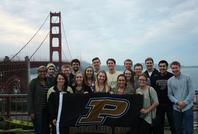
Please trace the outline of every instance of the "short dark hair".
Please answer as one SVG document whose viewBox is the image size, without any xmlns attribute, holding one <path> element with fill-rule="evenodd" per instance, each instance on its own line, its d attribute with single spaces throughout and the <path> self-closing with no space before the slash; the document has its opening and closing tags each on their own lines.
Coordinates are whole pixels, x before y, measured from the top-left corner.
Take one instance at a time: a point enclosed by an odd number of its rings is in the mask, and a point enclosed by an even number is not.
<svg viewBox="0 0 198 134">
<path fill-rule="evenodd" d="M 145 59 L 145 64 L 147 60 L 148 61 L 151 60 L 154 64 L 154 62 L 153 58 L 149 57 Z"/>
<path fill-rule="evenodd" d="M 140 63 L 136 63 L 134 66 L 134 70 L 136 66 L 141 66 L 142 70 L 143 69 L 143 65 Z"/>
<path fill-rule="evenodd" d="M 115 65 L 116 63 L 115 59 L 111 58 L 110 58 L 108 59 L 107 59 L 106 63 L 107 65 L 109 61 L 113 61 Z"/>
<path fill-rule="evenodd" d="M 170 66 L 175 65 L 179 66 L 180 68 L 181 66 L 180 62 L 176 61 L 173 61 Z"/>
<path fill-rule="evenodd" d="M 71 66 L 75 61 L 75 63 L 79 63 L 80 66 L 80 61 L 77 59 L 73 59 L 71 62 Z"/>
<path fill-rule="evenodd" d="M 165 60 L 161 60 L 160 62 L 159 60 L 158 66 L 161 64 L 165 63 L 168 68 L 168 62 Z"/>
<path fill-rule="evenodd" d="M 99 57 L 96 57 L 92 59 L 92 63 L 94 60 L 99 60 L 100 61 Z"/>
<path fill-rule="evenodd" d="M 125 62 L 129 62 L 133 63 L 134 62 L 130 59 L 126 59 L 124 62 L 125 65 Z"/>
</svg>

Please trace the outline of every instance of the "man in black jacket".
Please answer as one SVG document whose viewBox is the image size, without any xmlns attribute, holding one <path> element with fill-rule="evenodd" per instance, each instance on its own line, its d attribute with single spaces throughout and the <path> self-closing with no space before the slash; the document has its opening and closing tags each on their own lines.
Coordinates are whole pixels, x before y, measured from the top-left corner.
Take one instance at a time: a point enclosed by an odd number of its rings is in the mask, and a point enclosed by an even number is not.
<svg viewBox="0 0 198 134">
<path fill-rule="evenodd" d="M 158 77 L 159 73 L 158 70 L 153 67 L 154 65 L 154 60 L 150 57 L 149 57 L 145 59 L 146 71 L 144 73 L 147 77 L 148 78 L 150 79 L 150 86 L 152 86 L 155 90 L 156 88 L 156 81 Z"/>
<path fill-rule="evenodd" d="M 159 126 L 159 127 L 155 128 L 158 130 L 156 130 L 158 134 L 164 134 L 164 126 L 165 114 L 166 114 L 169 124 L 171 132 L 171 134 L 175 134 L 175 130 L 173 120 L 173 109 L 172 104 L 168 97 L 168 92 L 167 83 L 168 79 L 172 77 L 173 75 L 173 74 L 167 71 L 168 67 L 168 62 L 164 60 L 162 60 L 158 63 L 159 71 L 159 75 L 156 81 L 156 91 L 158 95 L 159 102 L 159 106 L 157 108 L 157 112 L 156 114 Z"/>
</svg>

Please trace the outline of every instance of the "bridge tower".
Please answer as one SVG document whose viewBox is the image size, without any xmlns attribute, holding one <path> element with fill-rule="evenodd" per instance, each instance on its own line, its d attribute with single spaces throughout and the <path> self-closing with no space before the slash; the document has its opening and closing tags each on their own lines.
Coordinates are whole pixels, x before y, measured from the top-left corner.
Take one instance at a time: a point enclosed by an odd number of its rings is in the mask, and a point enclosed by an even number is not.
<svg viewBox="0 0 198 134">
<path fill-rule="evenodd" d="M 61 26 L 61 14 L 60 12 L 56 13 L 56 12 L 54 13 L 50 12 L 50 39 L 49 37 L 50 41 L 50 62 L 54 62 L 54 60 L 53 56 L 54 52 L 58 52 L 58 58 L 59 66 L 61 65 L 62 61 L 62 41 Z"/>
</svg>

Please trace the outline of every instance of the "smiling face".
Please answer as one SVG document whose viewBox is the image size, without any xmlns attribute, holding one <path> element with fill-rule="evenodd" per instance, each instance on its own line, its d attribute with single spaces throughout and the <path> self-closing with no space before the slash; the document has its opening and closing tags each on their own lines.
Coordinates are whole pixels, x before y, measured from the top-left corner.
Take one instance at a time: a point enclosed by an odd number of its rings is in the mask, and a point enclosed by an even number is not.
<svg viewBox="0 0 198 134">
<path fill-rule="evenodd" d="M 124 64 L 125 69 L 130 70 L 132 67 L 132 62 L 128 61 L 125 61 Z"/>
<path fill-rule="evenodd" d="M 82 85 L 83 83 L 83 77 L 82 73 L 78 72 L 80 73 L 76 73 L 75 80 L 76 84 L 78 85 Z"/>
<path fill-rule="evenodd" d="M 159 70 L 161 74 L 162 74 L 166 73 L 168 68 L 166 64 L 164 63 L 160 63 L 158 67 L 159 67 Z"/>
<path fill-rule="evenodd" d="M 110 71 L 111 70 L 115 70 L 115 63 L 111 60 L 109 60 L 107 64 L 107 65 Z"/>
<path fill-rule="evenodd" d="M 85 72 L 87 77 L 88 78 L 92 78 L 94 74 L 94 71 L 92 67 L 88 67 Z"/>
<path fill-rule="evenodd" d="M 59 74 L 57 78 L 57 86 L 62 87 L 64 86 L 65 82 L 65 78 L 61 75 Z"/>
<path fill-rule="evenodd" d="M 38 73 L 38 77 L 41 79 L 45 79 L 46 77 L 46 71 L 45 67 L 41 67 L 43 68 L 39 68 Z"/>
<path fill-rule="evenodd" d="M 127 81 L 130 81 L 132 76 L 132 75 L 131 71 L 127 70 L 125 70 L 124 74 L 126 78 Z"/>
<path fill-rule="evenodd" d="M 140 76 L 139 79 L 139 83 L 140 87 L 145 87 L 147 83 L 147 78 L 144 76 Z"/>
<path fill-rule="evenodd" d="M 126 86 L 126 80 L 125 76 L 121 75 L 117 77 L 119 78 L 117 80 L 118 88 L 125 88 Z"/>
<path fill-rule="evenodd" d="M 171 65 L 171 69 L 174 75 L 175 76 L 179 76 L 180 74 L 180 66 L 178 65 Z"/>
<path fill-rule="evenodd" d="M 147 60 L 145 63 L 147 70 L 151 71 L 153 68 L 153 61 L 151 60 Z"/>
<path fill-rule="evenodd" d="M 49 76 L 53 76 L 55 72 L 55 68 L 52 66 L 50 66 L 49 68 L 48 66 L 47 73 Z"/>
<path fill-rule="evenodd" d="M 66 76 L 68 77 L 70 75 L 71 71 L 69 67 L 65 67 L 61 68 L 62 73 Z"/>
<path fill-rule="evenodd" d="M 76 72 L 80 70 L 80 64 L 77 62 L 73 62 L 72 64 L 72 68 L 74 72 Z"/>
<path fill-rule="evenodd" d="M 92 64 L 94 68 L 96 71 L 100 70 L 100 67 L 101 63 L 99 59 L 97 59 L 93 61 Z"/>
<path fill-rule="evenodd" d="M 106 82 L 107 78 L 106 74 L 103 72 L 99 72 L 98 77 L 97 75 L 97 79 L 99 83 L 103 83 L 104 84 Z"/>
<path fill-rule="evenodd" d="M 143 70 L 141 66 L 135 66 L 134 71 L 136 76 L 140 76 L 142 74 L 142 70 Z"/>
</svg>

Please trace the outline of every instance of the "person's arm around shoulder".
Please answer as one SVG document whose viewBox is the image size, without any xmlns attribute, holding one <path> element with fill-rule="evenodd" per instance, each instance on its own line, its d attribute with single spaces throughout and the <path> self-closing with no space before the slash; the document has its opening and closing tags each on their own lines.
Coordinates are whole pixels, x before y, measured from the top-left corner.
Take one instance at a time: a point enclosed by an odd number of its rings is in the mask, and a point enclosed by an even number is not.
<svg viewBox="0 0 198 134">
<path fill-rule="evenodd" d="M 68 92 L 72 94 L 74 93 L 71 87 L 69 86 L 68 85 L 67 90 Z"/>
</svg>

